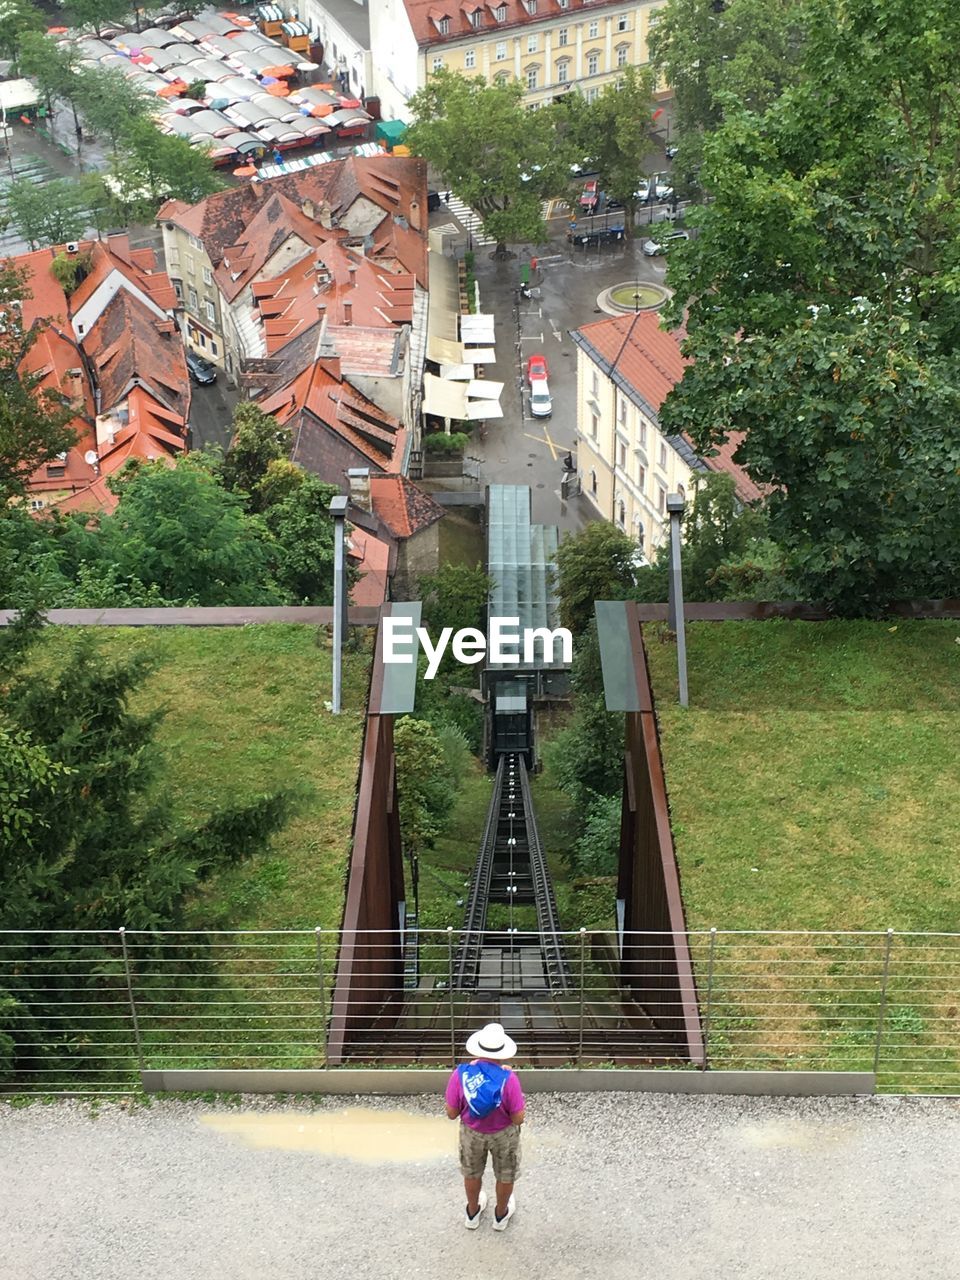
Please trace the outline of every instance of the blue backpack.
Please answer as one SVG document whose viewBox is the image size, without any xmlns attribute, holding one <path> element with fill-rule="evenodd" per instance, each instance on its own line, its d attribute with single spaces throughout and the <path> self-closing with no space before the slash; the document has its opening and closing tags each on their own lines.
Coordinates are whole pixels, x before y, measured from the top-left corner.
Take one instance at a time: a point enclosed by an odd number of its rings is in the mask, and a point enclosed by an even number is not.
<svg viewBox="0 0 960 1280">
<path fill-rule="evenodd" d="M 458 1069 L 462 1091 L 470 1112 L 477 1118 L 484 1118 L 501 1105 L 503 1087 L 510 1073 L 508 1069 L 489 1062 L 462 1064 Z"/>
</svg>

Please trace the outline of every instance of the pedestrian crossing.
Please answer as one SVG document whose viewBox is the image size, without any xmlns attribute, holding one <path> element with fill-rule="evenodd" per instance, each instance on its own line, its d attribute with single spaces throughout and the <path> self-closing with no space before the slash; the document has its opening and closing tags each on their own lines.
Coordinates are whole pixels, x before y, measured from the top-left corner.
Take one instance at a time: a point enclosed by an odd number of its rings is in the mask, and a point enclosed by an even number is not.
<svg viewBox="0 0 960 1280">
<path fill-rule="evenodd" d="M 458 197 L 451 193 L 445 201 L 447 208 L 457 219 L 464 229 L 469 232 L 475 245 L 481 247 L 497 243 L 494 239 L 484 234 L 482 227 L 482 221 L 476 213 L 464 202 Z"/>
</svg>

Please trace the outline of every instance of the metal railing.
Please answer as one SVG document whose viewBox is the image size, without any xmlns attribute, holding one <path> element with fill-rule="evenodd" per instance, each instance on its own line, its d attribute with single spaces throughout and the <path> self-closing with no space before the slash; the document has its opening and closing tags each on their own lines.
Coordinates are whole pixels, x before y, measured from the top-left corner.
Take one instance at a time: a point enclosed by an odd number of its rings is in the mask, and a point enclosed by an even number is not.
<svg viewBox="0 0 960 1280">
<path fill-rule="evenodd" d="M 464 993 L 451 982 L 460 930 L 421 930 L 419 987 L 404 990 L 399 932 L 364 935 L 365 992 L 360 1003 L 352 996 L 341 1065 L 447 1065 L 459 1058 L 468 1034 L 489 1020 L 501 1020 L 520 1045 L 519 1062 L 542 1066 L 684 1066 L 690 1070 L 876 1071 L 881 1091 L 960 1094 L 960 934 L 691 931 L 686 936 L 693 960 L 705 1054 L 698 1062 L 683 1057 L 682 1040 L 667 1016 L 654 1023 L 644 1012 L 645 993 L 655 991 L 663 1010 L 665 944 L 676 940 L 672 934 L 626 934 L 621 947 L 615 931 L 561 933 L 570 984 L 566 991 L 536 990 L 504 972 L 498 985 Z M 0 1093 L 132 1092 L 144 1068 L 325 1068 L 327 1028 L 335 1006 L 336 961 L 343 935 L 337 930 L 157 932 L 119 929 L 107 932 L 0 932 Z M 677 986 L 677 1016 L 685 995 Z"/>
</svg>

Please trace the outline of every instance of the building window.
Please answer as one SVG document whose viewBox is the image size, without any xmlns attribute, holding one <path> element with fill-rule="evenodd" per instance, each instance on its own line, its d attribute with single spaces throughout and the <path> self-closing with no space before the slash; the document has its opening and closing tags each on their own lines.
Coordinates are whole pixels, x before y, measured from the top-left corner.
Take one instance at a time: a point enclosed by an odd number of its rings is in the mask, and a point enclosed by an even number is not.
<svg viewBox="0 0 960 1280">
<path fill-rule="evenodd" d="M 538 87 L 538 78 L 539 70 L 537 66 L 532 66 L 526 69 L 526 81 L 528 90 L 536 90 Z"/>
<path fill-rule="evenodd" d="M 33 498 L 30 505 L 32 510 L 37 511 L 44 509 L 45 503 L 43 498 Z"/>
<path fill-rule="evenodd" d="M 566 10 L 569 6 L 569 0 L 558 0 L 559 8 L 562 10 Z"/>
<path fill-rule="evenodd" d="M 199 249 L 203 248 L 202 242 L 196 237 L 191 234 L 188 237 L 189 242 L 194 248 Z"/>
<path fill-rule="evenodd" d="M 646 481 L 646 469 L 642 464 L 638 464 L 637 469 L 637 485 L 642 494 L 644 490 Z"/>
<path fill-rule="evenodd" d="M 213 282 L 212 274 L 209 268 L 204 267 L 202 271 L 203 280 L 206 285 L 211 285 Z"/>
<path fill-rule="evenodd" d="M 558 47 L 566 47 L 568 44 L 568 27 L 563 27 L 558 30 L 557 36 L 558 40 Z"/>
<path fill-rule="evenodd" d="M 216 357 L 219 353 L 217 344 L 212 338 L 210 342 L 210 347 L 211 353 Z"/>
<path fill-rule="evenodd" d="M 536 53 L 538 49 L 538 40 L 536 34 L 530 34 L 527 39 L 527 53 L 530 54 Z"/>
<path fill-rule="evenodd" d="M 621 427 L 625 427 L 627 420 L 627 402 L 624 397 L 620 397 L 618 407 L 619 420 Z"/>
<path fill-rule="evenodd" d="M 529 16 L 534 16 L 537 12 L 537 0 L 524 0 L 524 6 Z"/>
<path fill-rule="evenodd" d="M 621 499 L 618 505 L 618 523 L 621 528 L 624 528 L 625 522 L 625 504 Z"/>
<path fill-rule="evenodd" d="M 640 415 L 638 426 L 638 440 L 641 447 L 646 447 L 646 439 L 647 427 L 645 419 Z"/>
<path fill-rule="evenodd" d="M 618 456 L 617 465 L 622 470 L 626 467 L 627 448 L 626 444 L 622 441 L 618 441 Z"/>
<path fill-rule="evenodd" d="M 598 372 L 594 369 L 592 373 L 591 393 L 595 399 L 599 396 L 599 377 Z"/>
<path fill-rule="evenodd" d="M 210 300 L 206 300 L 205 303 L 206 314 L 208 323 L 212 325 L 216 325 L 216 308 L 214 303 Z"/>
<path fill-rule="evenodd" d="M 667 448 L 665 443 L 661 441 L 659 448 L 659 465 L 661 469 L 665 470 L 667 465 Z"/>
<path fill-rule="evenodd" d="M 205 334 L 198 331 L 197 336 L 197 340 L 201 348 L 206 348 L 207 343 Z"/>
<path fill-rule="evenodd" d="M 189 287 L 188 291 L 189 303 L 189 309 L 195 313 L 198 311 L 198 296 L 196 291 L 193 287 Z"/>
<path fill-rule="evenodd" d="M 591 435 L 594 440 L 596 440 L 598 435 L 598 430 L 599 420 L 596 414 L 591 414 Z"/>
<path fill-rule="evenodd" d="M 616 28 L 618 32 L 624 32 L 629 30 L 629 14 L 620 14 L 617 19 L 617 26 Z"/>
<path fill-rule="evenodd" d="M 172 282 L 178 302 L 183 302 L 183 290 L 181 280 L 173 280 Z"/>
<path fill-rule="evenodd" d="M 444 60 L 442 56 L 434 56 L 432 62 L 432 70 L 435 72 L 442 70 L 444 65 Z"/>
<path fill-rule="evenodd" d="M 596 498 L 598 489 L 597 482 L 597 476 L 595 470 L 591 470 L 590 476 L 591 486 L 591 493 Z"/>
<path fill-rule="evenodd" d="M 507 16 L 507 9 L 505 5 L 501 5 L 496 8 L 495 15 L 496 19 L 499 23 L 505 21 Z"/>
<path fill-rule="evenodd" d="M 599 31 L 599 24 L 598 20 L 593 20 L 588 25 L 587 38 L 597 38 Z"/>
<path fill-rule="evenodd" d="M 465 51 L 464 60 L 465 69 L 474 69 L 476 64 L 475 49 L 469 49 Z"/>
<path fill-rule="evenodd" d="M 658 510 L 661 514 L 665 512 L 666 498 L 666 489 L 660 484 L 657 485 L 657 502 Z"/>
<path fill-rule="evenodd" d="M 507 56 L 507 43 L 504 41 L 499 41 L 496 43 L 495 56 L 495 60 L 500 61 L 505 60 Z"/>
<path fill-rule="evenodd" d="M 482 25 L 483 15 L 481 10 L 477 8 L 470 16 L 471 25 L 478 30 Z"/>
<path fill-rule="evenodd" d="M 503 85 L 507 84 L 510 78 L 508 72 L 500 72 L 495 77 L 495 83 L 499 85 Z"/>
<path fill-rule="evenodd" d="M 565 59 L 557 62 L 557 72 L 556 79 L 558 84 L 564 84 L 568 82 L 569 70 L 569 60 Z"/>
<path fill-rule="evenodd" d="M 622 67 L 626 65 L 628 61 L 629 49 L 628 45 L 620 45 L 617 50 L 617 66 Z"/>
<path fill-rule="evenodd" d="M 685 487 L 681 484 L 677 484 L 677 493 L 681 500 L 685 500 Z"/>
<path fill-rule="evenodd" d="M 590 53 L 587 58 L 587 75 L 592 77 L 598 74 L 599 68 L 599 53 Z"/>
<path fill-rule="evenodd" d="M 449 18 L 444 17 L 437 20 L 437 26 L 439 34 L 444 35 L 449 34 Z"/>
</svg>

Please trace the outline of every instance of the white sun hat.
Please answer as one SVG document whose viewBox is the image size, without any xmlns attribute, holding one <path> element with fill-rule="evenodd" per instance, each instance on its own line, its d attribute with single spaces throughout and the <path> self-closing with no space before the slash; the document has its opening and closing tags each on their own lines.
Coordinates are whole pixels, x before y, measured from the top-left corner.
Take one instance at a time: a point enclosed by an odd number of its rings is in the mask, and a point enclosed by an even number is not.
<svg viewBox="0 0 960 1280">
<path fill-rule="evenodd" d="M 474 1057 L 498 1060 L 504 1060 L 514 1057 L 517 1052 L 517 1045 L 505 1032 L 503 1026 L 498 1023 L 489 1023 L 481 1030 L 470 1036 L 466 1043 L 467 1053 Z"/>
</svg>

